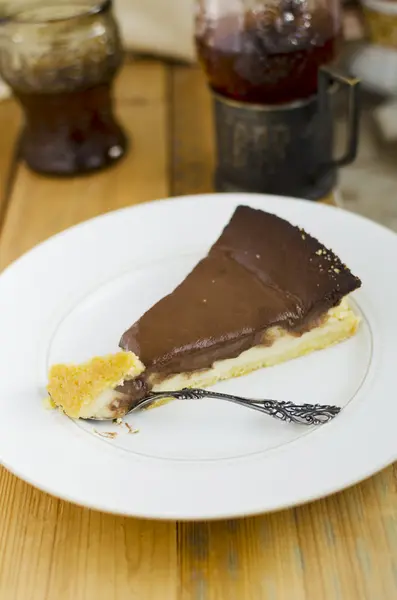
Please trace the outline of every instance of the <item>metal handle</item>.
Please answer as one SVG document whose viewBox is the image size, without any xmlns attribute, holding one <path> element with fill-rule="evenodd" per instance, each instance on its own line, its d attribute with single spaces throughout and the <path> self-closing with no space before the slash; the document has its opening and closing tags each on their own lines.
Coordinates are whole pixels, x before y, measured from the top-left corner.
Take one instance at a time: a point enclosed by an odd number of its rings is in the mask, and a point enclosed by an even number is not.
<svg viewBox="0 0 397 600">
<path fill-rule="evenodd" d="M 321 67 L 319 71 L 318 90 L 319 88 L 319 107 L 320 119 L 323 114 L 325 119 L 329 109 L 329 91 L 332 84 L 338 84 L 346 89 L 348 97 L 347 145 L 345 152 L 341 157 L 332 160 L 332 165 L 336 167 L 346 166 L 354 161 L 357 155 L 358 146 L 359 124 L 360 116 L 359 103 L 360 83 L 358 79 L 354 78 L 350 78 L 329 67 Z"/>
<path fill-rule="evenodd" d="M 199 400 L 205 398 L 210 398 L 224 400 L 261 412 L 281 421 L 305 425 L 321 425 L 335 418 L 341 411 L 340 407 L 327 405 L 311 404 L 304 404 L 298 405 L 291 402 L 277 401 L 268 399 L 262 400 L 250 399 L 203 389 L 186 389 L 175 391 L 155 392 L 132 407 L 132 411 L 150 404 L 156 401 L 168 398 L 184 400 Z"/>
</svg>

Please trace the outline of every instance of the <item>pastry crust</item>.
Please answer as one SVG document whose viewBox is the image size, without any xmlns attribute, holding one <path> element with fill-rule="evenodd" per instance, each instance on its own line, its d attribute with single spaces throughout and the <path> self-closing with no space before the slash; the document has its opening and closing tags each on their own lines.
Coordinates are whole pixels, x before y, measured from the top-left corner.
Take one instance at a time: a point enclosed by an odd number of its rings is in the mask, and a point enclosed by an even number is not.
<svg viewBox="0 0 397 600">
<path fill-rule="evenodd" d="M 69 416 L 73 418 L 93 418 L 108 419 L 117 418 L 124 415 L 129 408 L 125 395 L 115 390 L 119 386 L 125 381 L 134 379 L 143 373 L 144 366 L 136 355 L 131 352 L 122 351 L 115 354 L 94 358 L 80 365 L 66 364 L 57 364 L 50 369 L 47 389 L 53 403 L 60 408 Z"/>
</svg>

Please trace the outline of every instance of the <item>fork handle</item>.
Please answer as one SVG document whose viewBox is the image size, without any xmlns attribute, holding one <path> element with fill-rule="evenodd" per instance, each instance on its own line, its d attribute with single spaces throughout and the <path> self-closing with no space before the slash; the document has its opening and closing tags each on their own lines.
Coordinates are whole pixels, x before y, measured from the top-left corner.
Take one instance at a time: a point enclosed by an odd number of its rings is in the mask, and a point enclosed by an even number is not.
<svg viewBox="0 0 397 600">
<path fill-rule="evenodd" d="M 262 400 L 250 399 L 228 394 L 221 393 L 203 389 L 184 389 L 179 391 L 155 392 L 136 405 L 135 409 L 162 399 L 171 398 L 183 400 L 197 400 L 205 398 L 210 398 L 224 400 L 264 413 L 280 421 L 306 425 L 321 425 L 328 422 L 338 415 L 341 410 L 340 407 L 328 405 L 310 404 L 304 404 L 300 405 L 289 402 L 277 401 L 268 399 Z"/>
</svg>

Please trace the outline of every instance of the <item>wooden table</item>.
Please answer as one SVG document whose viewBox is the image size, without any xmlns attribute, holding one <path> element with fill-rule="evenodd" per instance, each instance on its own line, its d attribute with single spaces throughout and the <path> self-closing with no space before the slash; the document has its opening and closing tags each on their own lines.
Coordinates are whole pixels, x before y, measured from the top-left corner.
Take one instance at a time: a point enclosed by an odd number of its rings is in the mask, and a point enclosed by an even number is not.
<svg viewBox="0 0 397 600">
<path fill-rule="evenodd" d="M 195 524 L 153 522 L 112 516 L 84 509 L 53 498 L 29 486 L 4 470 L 0 470 L 0 600 L 391 600 L 397 598 L 397 469 L 395 465 L 363 483 L 335 496 L 292 510 L 243 520 Z M 0 104 L 0 269 L 4 267 L 35 244 L 61 230 L 90 217 L 109 210 L 172 195 L 211 191 L 213 156 L 213 143 L 210 102 L 200 74 L 196 69 L 150 61 L 140 61 L 126 66 L 117 84 L 118 113 L 133 140 L 133 147 L 127 158 L 112 170 L 90 177 L 66 181 L 46 179 L 32 174 L 15 157 L 14 144 L 20 124 L 20 113 L 12 100 Z"/>
</svg>

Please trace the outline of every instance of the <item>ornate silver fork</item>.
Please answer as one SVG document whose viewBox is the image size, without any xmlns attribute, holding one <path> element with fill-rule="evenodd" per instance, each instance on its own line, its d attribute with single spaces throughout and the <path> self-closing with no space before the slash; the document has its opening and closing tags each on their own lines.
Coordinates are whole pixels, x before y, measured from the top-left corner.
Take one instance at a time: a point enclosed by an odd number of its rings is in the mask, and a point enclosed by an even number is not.
<svg viewBox="0 0 397 600">
<path fill-rule="evenodd" d="M 262 400 L 250 399 L 228 394 L 220 393 L 204 389 L 183 389 L 179 391 L 155 392 L 137 402 L 129 411 L 127 414 L 150 405 L 157 401 L 164 399 L 171 398 L 182 400 L 197 400 L 205 398 L 210 398 L 224 400 L 264 413 L 276 419 L 286 422 L 304 425 L 321 425 L 328 422 L 337 416 L 341 412 L 341 407 L 329 405 L 311 404 L 304 404 L 300 405 L 289 402 L 277 401 L 268 399 Z"/>
</svg>

